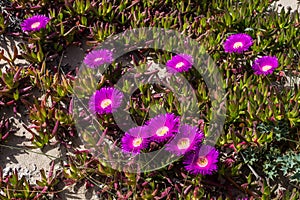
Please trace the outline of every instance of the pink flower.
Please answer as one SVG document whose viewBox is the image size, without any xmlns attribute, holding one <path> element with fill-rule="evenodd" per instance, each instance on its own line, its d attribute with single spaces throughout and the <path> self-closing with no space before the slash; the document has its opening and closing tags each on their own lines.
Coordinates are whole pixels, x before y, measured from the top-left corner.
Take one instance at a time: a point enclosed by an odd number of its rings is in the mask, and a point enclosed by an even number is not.
<svg viewBox="0 0 300 200">
<path fill-rule="evenodd" d="M 170 60 L 168 60 L 166 64 L 167 70 L 171 73 L 175 73 L 188 71 L 192 66 L 193 64 L 193 60 L 192 56 L 185 54 L 179 54 L 175 56 Z"/>
<path fill-rule="evenodd" d="M 253 41 L 250 35 L 243 33 L 239 33 L 237 34 L 233 34 L 228 37 L 224 43 L 224 46 L 225 52 L 230 53 L 241 53 L 248 50 L 252 45 L 253 43 Z"/>
<path fill-rule="evenodd" d="M 211 174 L 215 171 L 217 170 L 217 165 L 219 153 L 214 147 L 206 145 L 202 145 L 199 150 L 194 153 L 191 153 L 186 156 L 183 162 L 184 166 L 186 170 L 193 174 L 200 174 L 204 175 Z"/>
<path fill-rule="evenodd" d="M 184 154 L 192 150 L 196 150 L 200 145 L 204 137 L 204 135 L 197 127 L 188 125 L 184 125 L 179 128 L 179 131 L 174 138 L 170 143 L 166 144 L 166 150 L 167 150 L 174 153 L 179 156 Z"/>
<path fill-rule="evenodd" d="M 255 74 L 260 75 L 265 75 L 272 74 L 274 70 L 278 67 L 278 60 L 275 56 L 273 57 L 269 56 L 266 56 L 259 58 L 255 60 L 253 65 L 252 66 L 253 69 Z"/>
<path fill-rule="evenodd" d="M 122 151 L 126 153 L 130 153 L 139 154 L 141 150 L 147 148 L 149 141 L 146 137 L 145 127 L 141 126 L 133 128 L 132 128 L 127 132 L 125 134 L 122 138 L 121 141 Z"/>
<path fill-rule="evenodd" d="M 37 31 L 41 29 L 41 28 L 45 28 L 47 24 L 50 20 L 51 19 L 47 17 L 42 15 L 36 15 L 29 18 L 28 18 L 21 23 L 21 27 L 23 32 L 29 31 L 27 32 L 36 31 Z"/>
<path fill-rule="evenodd" d="M 89 108 L 92 113 L 104 114 L 113 113 L 118 108 L 119 108 L 122 102 L 124 96 L 123 93 L 116 89 L 112 87 L 105 87 L 98 90 L 91 96 L 91 97 L 89 101 Z"/>
<path fill-rule="evenodd" d="M 84 63 L 90 68 L 96 68 L 106 63 L 108 64 L 112 62 L 113 58 L 112 57 L 112 52 L 110 50 L 104 49 L 100 49 L 102 50 L 94 50 L 89 53 L 89 55 L 88 53 L 84 59 Z"/>
<path fill-rule="evenodd" d="M 151 140 L 158 142 L 163 142 L 168 140 L 178 131 L 179 125 L 179 117 L 178 117 L 171 113 L 165 113 L 167 114 L 162 114 L 157 116 L 146 122 L 147 126 L 147 129 L 148 137 L 151 137 Z"/>
</svg>

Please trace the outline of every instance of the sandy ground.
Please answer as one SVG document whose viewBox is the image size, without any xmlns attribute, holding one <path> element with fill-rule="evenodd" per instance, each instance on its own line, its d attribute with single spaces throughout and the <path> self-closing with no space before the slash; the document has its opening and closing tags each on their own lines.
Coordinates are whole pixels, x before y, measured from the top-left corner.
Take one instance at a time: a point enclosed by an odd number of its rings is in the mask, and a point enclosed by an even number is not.
<svg viewBox="0 0 300 200">
<path fill-rule="evenodd" d="M 279 4 L 280 4 L 286 8 L 290 7 L 292 10 L 296 10 L 300 11 L 300 8 L 297 4 L 297 0 L 279 0 L 278 3 Z"/>
<path fill-rule="evenodd" d="M 22 127 L 22 123 L 28 124 L 28 118 L 26 115 L 14 116 L 11 114 L 11 110 L 0 107 L 0 116 L 5 115 L 13 122 L 14 128 L 18 131 L 13 135 L 9 136 L 8 142 L 0 145 L 0 165 L 4 170 L 4 174 L 6 175 L 17 169 L 19 173 L 29 179 L 31 183 L 35 183 L 35 180 L 39 179 L 39 172 L 42 168 L 48 171 L 51 161 L 55 161 L 56 169 L 61 168 L 61 164 L 64 159 L 65 149 L 58 147 L 51 147 L 43 150 L 26 148 L 26 145 L 30 145 L 30 140 L 31 135 Z M 94 191 L 86 191 L 84 186 L 79 184 L 75 186 L 68 188 L 60 195 L 62 199 L 96 199 Z M 80 66 L 84 56 L 85 49 L 74 46 L 67 49 L 62 60 L 62 65 L 68 65 L 73 67 Z M 0 50 L 3 49 L 7 52 L 12 52 L 12 47 L 18 45 L 18 41 L 17 41 L 0 36 L 1 47 Z M 289 6 L 294 9 L 297 9 L 297 0 L 281 0 L 277 3 L 287 7 Z M 0 68 L 4 71 L 6 64 L 3 60 L 0 60 Z M 28 64 L 23 60 L 16 60 L 17 64 L 24 65 Z"/>
<path fill-rule="evenodd" d="M 6 143 L 0 143 L 0 166 L 3 170 L 4 176 L 7 176 L 17 169 L 19 177 L 25 176 L 26 178 L 31 184 L 35 184 L 40 178 L 40 170 L 44 169 L 47 173 L 50 167 L 51 162 L 54 161 L 56 170 L 61 169 L 62 164 L 65 160 L 66 150 L 63 146 L 46 147 L 42 149 L 34 149 L 27 147 L 32 145 L 30 141 L 31 135 L 21 124 L 29 125 L 28 115 L 19 113 L 15 116 L 12 112 L 12 108 L 8 107 L 0 107 L 0 117 L 4 115 L 6 119 L 9 119 L 16 133 L 9 136 Z M 97 199 L 93 190 L 86 190 L 84 185 L 79 183 L 79 184 L 63 188 L 63 192 L 60 193 L 61 199 Z M 79 67 L 82 61 L 87 47 L 83 49 L 75 46 L 72 46 L 66 50 L 61 64 L 73 67 Z M 0 50 L 4 49 L 6 57 L 13 54 L 13 47 L 16 47 L 20 51 L 18 44 L 19 42 L 8 37 L 0 36 Z M 0 69 L 4 71 L 8 68 L 6 61 L 0 59 Z M 24 60 L 15 59 L 15 64 L 20 65 L 28 65 L 28 63 Z"/>
</svg>

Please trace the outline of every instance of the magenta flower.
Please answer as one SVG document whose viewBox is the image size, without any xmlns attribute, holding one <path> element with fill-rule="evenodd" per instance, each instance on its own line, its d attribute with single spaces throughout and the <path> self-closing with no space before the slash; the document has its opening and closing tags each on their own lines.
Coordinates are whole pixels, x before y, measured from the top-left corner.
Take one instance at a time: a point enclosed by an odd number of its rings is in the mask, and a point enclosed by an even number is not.
<svg viewBox="0 0 300 200">
<path fill-rule="evenodd" d="M 33 31 L 37 31 L 41 29 L 41 28 L 45 28 L 47 24 L 50 20 L 48 17 L 41 15 L 36 15 L 34 16 L 33 16 L 24 20 L 21 24 L 22 31 L 24 32 L 28 31 L 29 32 Z"/>
<path fill-rule="evenodd" d="M 86 55 L 84 59 L 84 63 L 90 68 L 96 68 L 106 63 L 108 64 L 112 62 L 113 58 L 112 57 L 112 52 L 110 50 L 104 49 L 100 49 L 102 50 L 94 50 L 90 52 L 90 53 Z"/>
<path fill-rule="evenodd" d="M 115 112 L 117 108 L 119 108 L 122 102 L 124 96 L 123 93 L 116 89 L 112 87 L 105 87 L 98 90 L 90 97 L 89 104 L 89 108 L 91 112 L 95 114 L 95 113 L 102 114 L 107 114 Z"/>
<path fill-rule="evenodd" d="M 268 56 L 264 56 L 255 60 L 252 66 L 253 69 L 255 74 L 260 75 L 265 75 L 272 74 L 276 67 L 277 69 L 278 65 L 278 59 L 274 56 L 275 57 Z"/>
<path fill-rule="evenodd" d="M 174 153 L 179 156 L 184 154 L 192 150 L 196 150 L 198 148 L 204 137 L 204 135 L 197 127 L 188 125 L 182 125 L 184 126 L 180 126 L 179 131 L 174 138 L 170 143 L 166 144 L 166 150 L 170 151 L 170 152 Z"/>
<path fill-rule="evenodd" d="M 252 45 L 253 43 L 253 41 L 250 35 L 243 33 L 239 33 L 237 34 L 233 34 L 228 37 L 224 43 L 224 46 L 225 52 L 230 53 L 241 53 L 248 50 Z"/>
<path fill-rule="evenodd" d="M 183 163 L 186 170 L 193 174 L 200 174 L 204 175 L 211 174 L 215 171 L 217 170 L 217 165 L 219 153 L 214 147 L 206 145 L 202 145 L 199 150 L 195 153 L 191 153 L 185 156 Z"/>
<path fill-rule="evenodd" d="M 152 140 L 158 142 L 163 142 L 168 140 L 175 135 L 173 134 L 178 131 L 179 125 L 179 117 L 176 116 L 172 113 L 167 113 L 165 114 L 161 114 L 153 118 L 147 122 L 145 123 L 148 125 L 147 128 L 148 137 L 151 137 Z"/>
<path fill-rule="evenodd" d="M 140 153 L 140 151 L 146 148 L 147 148 L 149 141 L 146 137 L 147 135 L 145 131 L 145 127 L 141 126 L 139 127 L 132 128 L 127 132 L 125 134 L 121 140 L 121 147 L 123 152 L 126 153 L 132 153 L 136 154 Z"/>
<path fill-rule="evenodd" d="M 185 54 L 179 54 L 175 56 L 170 60 L 168 60 L 166 64 L 167 70 L 171 73 L 175 73 L 188 71 L 192 66 L 193 64 L 193 60 L 192 56 Z"/>
</svg>

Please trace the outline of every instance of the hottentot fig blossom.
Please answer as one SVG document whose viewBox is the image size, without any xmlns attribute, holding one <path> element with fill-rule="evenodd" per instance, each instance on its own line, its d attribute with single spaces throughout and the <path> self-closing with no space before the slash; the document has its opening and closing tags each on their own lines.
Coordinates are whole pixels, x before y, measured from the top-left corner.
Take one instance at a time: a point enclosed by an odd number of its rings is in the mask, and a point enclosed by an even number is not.
<svg viewBox="0 0 300 200">
<path fill-rule="evenodd" d="M 112 87 L 105 87 L 98 90 L 90 97 L 89 102 L 89 107 L 90 111 L 94 114 L 97 113 L 101 115 L 102 114 L 107 114 L 115 112 L 117 108 L 119 108 L 122 102 L 124 96 L 122 92 Z"/>
<path fill-rule="evenodd" d="M 182 155 L 192 150 L 196 150 L 200 145 L 203 140 L 204 136 L 204 134 L 196 126 L 192 126 L 185 124 L 180 126 L 178 133 L 177 133 L 172 141 L 166 144 L 166 150 L 171 152 L 177 155 L 178 156 Z"/>
<path fill-rule="evenodd" d="M 124 153 L 128 153 L 139 154 L 141 150 L 147 148 L 149 142 L 149 138 L 147 138 L 147 135 L 145 131 L 145 127 L 144 126 L 140 126 L 138 127 L 132 128 L 127 132 L 124 135 L 121 140 L 121 148 Z"/>
<path fill-rule="evenodd" d="M 239 33 L 237 34 L 233 34 L 228 37 L 224 43 L 224 48 L 225 52 L 230 53 L 239 53 L 239 54 L 245 51 L 246 51 L 252 46 L 253 42 L 253 41 L 250 35 L 243 33 Z"/>
<path fill-rule="evenodd" d="M 191 56 L 187 54 L 179 54 L 174 56 L 173 56 L 171 60 L 168 60 L 166 64 L 167 70 L 171 73 L 179 73 L 188 71 L 192 66 L 193 64 L 193 60 L 192 56 Z"/>
<path fill-rule="evenodd" d="M 113 59 L 112 54 L 113 56 L 112 51 L 111 51 L 107 49 L 102 49 L 98 50 L 94 50 L 90 52 L 90 53 L 86 55 L 84 59 L 84 63 L 90 68 L 91 68 L 95 69 L 104 64 L 109 64 L 111 63 Z"/>
<path fill-rule="evenodd" d="M 175 135 L 173 134 L 176 133 L 178 131 L 180 120 L 178 116 L 176 116 L 172 113 L 167 113 L 165 114 L 160 114 L 146 122 L 147 126 L 147 128 L 146 130 L 148 134 L 152 141 L 160 142 L 164 142 L 168 140 Z"/>
<path fill-rule="evenodd" d="M 255 74 L 260 75 L 265 75 L 272 74 L 274 71 L 278 66 L 278 59 L 274 56 L 264 56 L 255 60 L 252 66 L 252 70 L 253 69 Z"/>
<path fill-rule="evenodd" d="M 51 19 L 43 15 L 35 15 L 33 16 L 28 18 L 24 20 L 21 24 L 22 31 L 25 32 L 39 31 L 40 29 L 45 28 L 48 23 L 50 20 Z"/>
<path fill-rule="evenodd" d="M 185 169 L 191 173 L 192 174 L 196 174 L 209 175 L 213 173 L 213 172 L 217 170 L 217 165 L 219 153 L 214 147 L 206 145 L 202 145 L 199 150 L 194 153 L 191 153 L 187 155 L 185 155 L 183 162 Z"/>
</svg>

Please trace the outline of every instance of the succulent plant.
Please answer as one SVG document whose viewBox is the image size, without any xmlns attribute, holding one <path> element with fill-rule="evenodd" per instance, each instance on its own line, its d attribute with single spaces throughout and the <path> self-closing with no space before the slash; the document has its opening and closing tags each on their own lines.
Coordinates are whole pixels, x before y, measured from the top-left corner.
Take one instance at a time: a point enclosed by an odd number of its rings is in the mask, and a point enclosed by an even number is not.
<svg viewBox="0 0 300 200">
<path fill-rule="evenodd" d="M 21 40 L 21 52 L 13 48 L 13 55 L 0 49 L 0 59 L 7 66 L 0 70 L 0 109 L 9 106 L 17 114 L 20 110 L 29 115 L 29 125 L 22 124 L 31 135 L 32 147 L 43 148 L 48 145 L 63 144 L 69 153 L 60 173 L 55 171 L 53 161 L 48 177 L 42 169 L 41 178 L 36 185 L 32 185 L 23 177 L 19 179 L 17 171 L 8 177 L 0 177 L 0 199 L 42 199 L 54 195 L 59 180 L 68 185 L 83 182 L 89 187 L 97 187 L 99 199 L 246 199 L 299 199 L 299 169 L 299 126 L 300 100 L 299 83 L 290 84 L 287 88 L 288 76 L 298 77 L 300 56 L 299 29 L 300 20 L 299 13 L 273 7 L 270 0 L 231 1 L 233 0 L 191 1 L 165 0 L 141 1 L 52 0 L 9 0 L 0 1 L 0 35 L 9 35 Z M 227 92 L 222 98 L 227 104 L 224 132 L 217 140 L 216 147 L 220 153 L 217 168 L 212 175 L 193 175 L 183 166 L 181 157 L 175 162 L 166 164 L 157 171 L 132 173 L 119 166 L 112 168 L 106 161 L 117 155 L 109 153 L 108 148 L 124 147 L 126 131 L 121 130 L 112 113 L 107 111 L 116 101 L 110 97 L 102 98 L 103 92 L 95 93 L 104 88 L 112 88 L 125 74 L 136 70 L 138 75 L 131 81 L 125 80 L 121 88 L 115 88 L 125 93 L 132 92 L 124 110 L 131 115 L 122 119 L 125 126 L 130 117 L 139 126 L 149 126 L 145 122 L 160 113 L 163 109 L 180 117 L 190 107 L 181 107 L 180 102 L 189 102 L 188 99 L 178 99 L 172 89 L 178 89 L 174 82 L 157 84 L 140 84 L 135 91 L 131 91 L 133 82 L 137 82 L 143 78 L 147 80 L 160 75 L 154 70 L 142 77 L 142 72 L 151 67 L 149 62 L 166 64 L 168 72 L 179 73 L 191 84 L 196 94 L 197 103 L 190 102 L 189 106 L 197 108 L 197 115 L 202 119 L 194 125 L 208 138 L 212 126 L 211 119 L 220 114 L 211 109 L 217 102 L 212 100 L 213 93 L 208 86 L 204 78 L 192 65 L 192 60 L 181 52 L 174 53 L 157 49 L 137 49 L 113 60 L 110 52 L 96 48 L 105 40 L 125 31 L 142 27 L 156 27 L 175 30 L 204 46 L 206 51 L 212 58 L 223 78 L 222 88 Z M 61 62 L 69 46 L 80 46 L 89 45 L 83 65 L 90 65 L 87 69 L 76 66 L 62 66 Z M 21 23 L 35 15 L 42 15 L 49 20 L 41 29 L 30 31 L 21 28 Z M 79 135 L 93 147 L 105 141 L 110 141 L 109 145 L 98 151 L 78 150 L 73 139 Z M 10 125 L 10 121 L 4 115 L 0 121 L 0 142 L 8 139 L 9 134 L 14 132 Z M 165 141 L 152 140 L 136 152 L 150 152 L 161 149 Z M 95 71 L 98 65 L 108 65 L 107 70 L 99 76 Z M 24 58 L 30 64 L 22 66 L 15 63 L 16 58 Z M 103 138 L 93 132 L 95 123 L 103 133 Z M 88 104 L 87 108 L 81 109 L 76 107 L 79 100 Z M 284 185 L 284 176 L 289 177 L 293 184 Z M 218 73 L 208 66 L 206 70 L 208 74 Z M 77 122 L 82 122 L 84 126 L 74 128 Z M 94 113 L 94 117 L 88 114 L 92 106 Z M 198 164 L 205 164 L 205 159 L 201 158 Z M 202 144 L 209 145 L 210 141 L 205 139 Z M 160 127 L 161 134 L 168 129 Z M 181 92 L 188 96 L 184 87 Z M 104 51 L 107 59 L 102 58 Z"/>
</svg>

